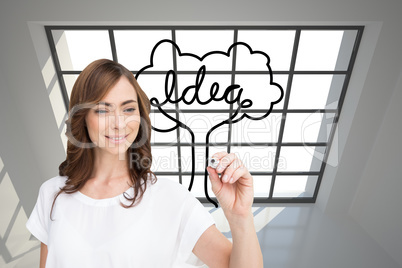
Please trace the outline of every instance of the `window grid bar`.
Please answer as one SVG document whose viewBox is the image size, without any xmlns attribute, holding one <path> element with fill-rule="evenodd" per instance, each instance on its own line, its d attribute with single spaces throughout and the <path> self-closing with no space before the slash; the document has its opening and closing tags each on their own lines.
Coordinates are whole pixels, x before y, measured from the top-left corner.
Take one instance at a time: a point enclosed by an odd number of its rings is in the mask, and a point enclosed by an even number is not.
<svg viewBox="0 0 402 268">
<path fill-rule="evenodd" d="M 228 75 L 266 75 L 269 73 L 265 71 L 241 71 L 237 70 L 227 71 L 221 71 L 205 70 L 205 74 Z M 293 74 L 302 75 L 344 75 L 348 74 L 348 70 L 334 70 L 330 71 L 316 70 L 311 70 L 307 71 L 294 71 Z M 145 75 L 163 75 L 167 73 L 164 71 L 144 71 L 140 74 Z M 66 70 L 61 70 L 61 74 L 66 75 L 73 75 L 80 74 L 82 71 Z M 197 74 L 198 71 L 177 71 L 176 74 L 180 75 L 193 74 Z M 275 75 L 281 74 L 282 75 L 288 75 L 291 73 L 288 71 L 273 71 L 272 74 Z M 137 71 L 130 71 L 135 75 L 137 74 Z"/>
<path fill-rule="evenodd" d="M 178 157 L 178 161 L 179 179 L 179 183 L 182 184 L 182 167 L 181 156 L 180 127 L 177 127 L 176 130 L 177 149 Z M 174 72 L 177 73 L 177 60 L 176 53 L 174 47 L 172 47 L 173 65 Z M 179 120 L 179 108 L 178 103 L 175 103 L 175 107 L 176 111 L 175 112 L 176 120 L 180 121 Z M 178 81 L 176 81 L 174 92 L 175 96 L 175 99 L 178 99 Z M 176 33 L 174 29 L 171 30 L 172 37 L 172 41 L 176 43 Z M 192 182 L 189 186 L 189 190 L 191 190 L 192 186 Z"/>
<path fill-rule="evenodd" d="M 313 198 L 300 197 L 296 198 L 289 198 L 291 197 L 283 198 L 278 197 L 270 198 L 258 197 L 254 197 L 254 203 L 284 203 L 288 204 L 293 203 L 313 203 L 315 202 Z M 203 197 L 197 197 L 200 202 L 203 203 L 209 203 L 207 199 Z M 216 197 L 211 197 L 212 200 L 217 201 Z"/>
<path fill-rule="evenodd" d="M 286 120 L 287 110 L 288 105 L 289 101 L 293 78 L 293 72 L 295 68 L 296 61 L 299 43 L 301 32 L 301 30 L 297 30 L 295 36 L 290 67 L 290 73 L 288 77 L 288 80 L 286 88 L 284 104 L 284 110 L 282 116 L 279 135 L 278 140 L 278 145 L 276 149 L 276 153 L 275 158 L 273 173 L 268 199 L 272 199 L 274 190 L 276 177 L 276 173 L 278 168 L 279 157 L 280 157 L 281 146 L 284 130 Z"/>
<path fill-rule="evenodd" d="M 286 109 L 286 113 L 336 113 L 338 109 L 293 109 L 289 110 L 287 110 Z M 182 109 L 181 108 L 180 113 L 220 113 L 224 114 L 229 112 L 229 109 L 210 109 L 206 110 L 200 109 Z M 265 113 L 266 111 L 267 110 L 258 109 L 254 109 L 246 110 L 240 109 L 240 112 L 255 113 Z M 284 113 L 285 111 L 284 109 L 274 109 L 270 112 L 272 113 Z M 165 109 L 164 111 L 167 113 L 174 113 L 178 110 L 172 109 Z M 160 113 L 159 111 L 155 109 L 151 109 L 151 113 Z"/>
<path fill-rule="evenodd" d="M 111 49 L 113 60 L 113 61 L 118 62 L 117 52 L 116 47 L 114 33 L 115 32 L 111 29 L 108 30 L 109 36 Z"/>
<path fill-rule="evenodd" d="M 61 70 L 60 63 L 59 59 L 54 40 L 53 35 L 51 31 L 51 28 L 45 27 L 46 34 L 51 52 L 53 62 L 61 91 L 63 99 L 64 104 L 67 112 L 68 114 L 69 106 L 69 99 L 64 81 L 63 75 L 61 74 Z"/>
<path fill-rule="evenodd" d="M 321 172 L 317 171 L 295 171 L 291 172 L 277 172 L 277 175 L 286 176 L 304 176 L 308 175 L 315 176 L 319 176 Z M 154 172 L 156 176 L 157 175 L 165 176 L 170 175 L 174 175 L 178 176 L 180 172 L 172 171 L 160 171 L 158 172 Z M 261 172 L 255 171 L 257 172 L 250 172 L 251 175 L 261 176 L 268 175 L 273 175 L 274 173 L 270 171 L 265 172 Z M 204 172 L 200 171 L 193 172 L 196 176 L 200 176 L 204 175 Z M 184 176 L 190 176 L 192 172 L 182 172 L 183 177 Z"/>
<path fill-rule="evenodd" d="M 235 76 L 237 57 L 237 47 L 234 47 L 233 50 L 232 69 L 231 79 L 231 83 L 232 85 L 235 84 Z M 230 153 L 231 151 L 231 147 L 232 127 L 232 120 L 229 121 L 228 141 L 227 152 Z M 233 113 L 233 104 L 232 102 L 234 98 L 234 93 L 235 92 L 231 91 L 230 98 L 231 104 L 230 102 L 229 114 L 229 118 L 231 118 Z M 238 40 L 238 31 L 235 29 L 233 33 L 233 43 L 236 43 Z"/>
<path fill-rule="evenodd" d="M 298 147 L 311 146 L 320 147 L 327 146 L 327 142 L 306 142 L 294 143 L 290 142 L 288 143 L 283 143 L 279 144 L 283 147 L 283 146 L 288 147 Z M 275 142 L 263 142 L 249 143 L 235 142 L 231 142 L 230 145 L 235 146 L 248 147 L 255 146 L 259 147 L 270 146 L 278 146 L 279 143 Z M 159 142 L 157 143 L 151 143 L 152 145 L 161 147 L 172 146 L 192 146 L 192 143 L 179 143 L 163 142 Z M 215 146 L 226 146 L 230 143 L 224 142 L 216 142 L 212 144 Z M 208 144 L 204 143 L 199 142 L 201 143 L 194 143 L 194 146 L 205 146 Z"/>
<path fill-rule="evenodd" d="M 254 199 L 254 203 L 267 203 L 268 200 L 270 204 L 271 203 L 315 203 L 314 198 L 298 197 L 285 197 L 287 198 L 274 197 L 270 199 L 261 197 L 255 197 Z"/>
<path fill-rule="evenodd" d="M 117 30 L 290 30 L 288 31 L 295 30 L 293 31 L 302 30 L 360 30 L 364 28 L 364 26 L 356 25 L 300 25 L 246 25 L 214 25 L 212 26 L 204 25 L 139 25 L 49 25 L 44 28 L 50 28 L 54 30 L 110 30 L 108 29 Z"/>
</svg>

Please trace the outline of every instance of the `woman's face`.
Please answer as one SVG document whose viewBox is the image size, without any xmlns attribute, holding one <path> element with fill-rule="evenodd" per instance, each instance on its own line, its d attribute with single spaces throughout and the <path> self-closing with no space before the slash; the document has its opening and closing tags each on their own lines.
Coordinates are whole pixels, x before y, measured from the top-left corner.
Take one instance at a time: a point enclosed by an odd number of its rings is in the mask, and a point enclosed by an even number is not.
<svg viewBox="0 0 402 268">
<path fill-rule="evenodd" d="M 107 153 L 117 155 L 124 155 L 126 151 L 134 141 L 138 133 L 140 124 L 140 115 L 136 91 L 125 76 L 122 76 L 115 86 L 111 88 L 105 97 L 97 105 L 90 109 L 85 119 L 87 128 L 91 141 L 98 146 L 94 149 L 100 153 Z"/>
</svg>

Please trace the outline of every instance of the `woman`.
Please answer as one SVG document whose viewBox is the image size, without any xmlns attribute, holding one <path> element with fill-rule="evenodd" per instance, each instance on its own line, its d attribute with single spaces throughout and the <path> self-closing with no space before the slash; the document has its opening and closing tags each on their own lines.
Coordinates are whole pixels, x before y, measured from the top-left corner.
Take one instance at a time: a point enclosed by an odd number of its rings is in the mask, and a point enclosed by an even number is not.
<svg viewBox="0 0 402 268">
<path fill-rule="evenodd" d="M 196 198 L 181 185 L 168 179 L 158 179 L 150 169 L 152 161 L 150 142 L 151 129 L 149 100 L 136 81 L 132 73 L 116 62 L 103 59 L 94 62 L 85 68 L 77 79 L 71 94 L 66 136 L 69 136 L 66 160 L 59 166 L 59 175 L 45 182 L 41 187 L 36 205 L 27 223 L 27 227 L 41 242 L 40 267 L 96 268 L 109 267 L 190 267 L 204 263 L 210 267 L 262 267 L 262 254 L 254 227 L 251 209 L 253 198 L 253 178 L 236 155 L 223 152 L 212 155 L 221 161 L 217 169 L 207 168 L 212 187 L 230 225 L 233 240 L 233 244 L 217 229 L 211 216 Z"/>
</svg>

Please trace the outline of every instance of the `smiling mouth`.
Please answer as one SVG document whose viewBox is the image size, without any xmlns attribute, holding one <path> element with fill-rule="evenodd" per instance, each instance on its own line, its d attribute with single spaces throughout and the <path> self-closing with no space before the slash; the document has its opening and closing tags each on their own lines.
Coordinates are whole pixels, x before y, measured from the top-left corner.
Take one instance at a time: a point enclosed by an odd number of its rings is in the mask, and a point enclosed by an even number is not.
<svg viewBox="0 0 402 268">
<path fill-rule="evenodd" d="M 124 136 L 120 136 L 114 137 L 104 136 L 107 138 L 113 143 L 121 143 L 126 140 L 126 138 L 128 135 Z"/>
</svg>

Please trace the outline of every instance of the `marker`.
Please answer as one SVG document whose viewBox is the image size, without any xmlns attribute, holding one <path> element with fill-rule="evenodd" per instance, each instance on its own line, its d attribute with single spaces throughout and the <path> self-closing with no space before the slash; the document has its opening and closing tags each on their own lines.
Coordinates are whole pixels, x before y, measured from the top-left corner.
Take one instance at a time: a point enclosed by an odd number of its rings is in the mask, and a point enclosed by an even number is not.
<svg viewBox="0 0 402 268">
<path fill-rule="evenodd" d="M 208 166 L 212 167 L 212 168 L 216 169 L 219 163 L 219 160 L 215 158 L 210 158 L 209 161 Z"/>
</svg>

